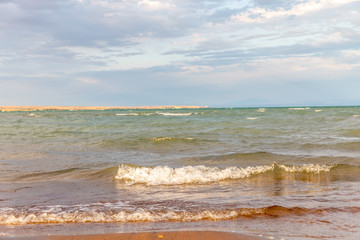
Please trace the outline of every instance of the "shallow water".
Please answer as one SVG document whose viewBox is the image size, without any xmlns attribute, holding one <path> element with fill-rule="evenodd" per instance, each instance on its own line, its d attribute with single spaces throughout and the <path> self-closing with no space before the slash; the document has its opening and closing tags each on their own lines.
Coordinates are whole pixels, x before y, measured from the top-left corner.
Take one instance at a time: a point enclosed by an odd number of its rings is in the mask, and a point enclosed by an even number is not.
<svg viewBox="0 0 360 240">
<path fill-rule="evenodd" d="M 279 239 L 359 239 L 360 233 L 360 107 L 328 107 L 322 108 L 213 109 L 165 110 L 47 111 L 25 112 L 0 112 L 0 235 L 10 236 L 48 234 L 130 232 L 135 231 L 196 229 L 233 231 L 273 237 Z"/>
</svg>

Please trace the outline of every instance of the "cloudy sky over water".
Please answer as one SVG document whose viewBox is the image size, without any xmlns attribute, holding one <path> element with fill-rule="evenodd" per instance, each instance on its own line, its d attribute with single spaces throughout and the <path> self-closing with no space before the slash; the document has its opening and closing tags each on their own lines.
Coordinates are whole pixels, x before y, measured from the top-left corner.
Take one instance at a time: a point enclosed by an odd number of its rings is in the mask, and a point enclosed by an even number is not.
<svg viewBox="0 0 360 240">
<path fill-rule="evenodd" d="M 130 106 L 153 105 L 187 105 L 232 106 L 349 105 L 360 105 L 360 0 L 147 0 L 0 0 L 0 105 L 117 105 Z"/>
</svg>

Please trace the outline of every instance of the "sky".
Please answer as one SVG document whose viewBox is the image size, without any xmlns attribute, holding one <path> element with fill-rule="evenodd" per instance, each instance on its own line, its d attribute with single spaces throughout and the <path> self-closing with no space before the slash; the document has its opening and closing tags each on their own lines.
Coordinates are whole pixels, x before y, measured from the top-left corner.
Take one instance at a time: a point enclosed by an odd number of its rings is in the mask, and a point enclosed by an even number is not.
<svg viewBox="0 0 360 240">
<path fill-rule="evenodd" d="M 0 0 L 0 105 L 110 106 L 183 105 L 204 105 L 218 107 L 294 106 L 323 105 L 360 105 L 360 0 L 175 0 Z"/>
</svg>

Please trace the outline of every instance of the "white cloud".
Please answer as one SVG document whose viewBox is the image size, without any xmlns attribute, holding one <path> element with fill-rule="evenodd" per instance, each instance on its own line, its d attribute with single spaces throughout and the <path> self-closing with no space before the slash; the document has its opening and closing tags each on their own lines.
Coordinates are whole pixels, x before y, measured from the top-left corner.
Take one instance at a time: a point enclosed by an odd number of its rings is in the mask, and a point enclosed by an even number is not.
<svg viewBox="0 0 360 240">
<path fill-rule="evenodd" d="M 304 56 L 302 57 L 292 57 L 256 59 L 249 60 L 245 63 L 237 63 L 221 66 L 200 66 L 192 65 L 181 67 L 185 71 L 177 73 L 183 80 L 183 84 L 195 86 L 208 85 L 231 88 L 232 86 L 244 83 L 250 84 L 254 81 L 268 83 L 289 83 L 303 81 L 311 81 L 324 82 L 342 79 L 357 72 L 360 66 L 360 62 L 345 62 L 342 56 L 337 57 L 339 58 L 331 57 Z M 359 54 L 358 50 L 346 54 L 353 56 Z"/>
<path fill-rule="evenodd" d="M 76 79 L 85 84 L 91 85 L 94 85 L 99 83 L 98 80 L 94 79 L 95 78 L 83 77 L 79 77 Z"/>
<path fill-rule="evenodd" d="M 342 59 L 337 59 L 333 57 L 316 57 L 307 56 L 303 57 L 287 57 L 279 59 L 256 60 L 254 62 L 259 70 L 264 69 L 267 74 L 271 72 L 276 73 L 280 75 L 284 72 L 292 73 L 292 75 L 296 78 L 297 73 L 304 72 L 317 74 L 318 75 L 320 71 L 323 76 L 327 75 L 330 76 L 335 73 L 342 74 L 345 72 L 353 70 L 359 66 L 359 64 L 355 64 L 347 63 L 343 62 Z"/>
<path fill-rule="evenodd" d="M 23 12 L 16 3 L 8 2 L 4 2 L 6 3 L 0 3 L 0 26 L 4 26 L 12 24 L 14 20 L 15 20 L 23 16 L 24 14 Z M 1 28 L 0 30 L 1 32 Z"/>
<path fill-rule="evenodd" d="M 359 62 L 360 60 L 360 50 L 348 50 L 344 51 L 344 56 L 349 57 L 359 57 Z"/>
<path fill-rule="evenodd" d="M 202 34 L 196 33 L 191 36 L 187 36 L 186 39 L 180 39 L 178 40 L 173 42 L 172 44 L 176 46 L 184 46 L 182 47 L 189 46 L 196 46 L 196 44 L 198 44 L 202 42 L 204 42 L 208 39 Z"/>
<path fill-rule="evenodd" d="M 175 7 L 175 5 L 171 3 L 173 1 L 167 0 L 158 1 L 150 0 L 140 0 L 142 1 L 138 2 L 139 5 L 147 8 L 151 10 L 167 9 Z"/>
<path fill-rule="evenodd" d="M 194 66 L 185 66 L 181 68 L 187 72 L 198 73 L 202 72 L 202 73 L 206 72 L 210 72 L 214 69 L 212 67 L 208 66 L 196 66 L 192 65 Z"/>
<path fill-rule="evenodd" d="M 324 36 L 319 37 L 319 39 L 315 38 L 313 44 L 314 45 L 322 45 L 330 43 L 341 43 L 347 41 L 348 41 L 348 39 L 343 33 L 339 32 L 334 32 L 327 35 L 322 35 Z"/>
<path fill-rule="evenodd" d="M 36 73 L 38 74 L 30 74 L 25 76 L 25 77 L 30 78 L 57 78 L 61 77 L 60 75 L 56 74 L 40 73 Z"/>
<path fill-rule="evenodd" d="M 270 19 L 286 17 L 293 16 L 300 16 L 317 11 L 332 8 L 339 7 L 339 6 L 355 2 L 360 2 L 359 0 L 311 0 L 306 2 L 302 2 L 293 6 L 290 10 L 286 10 L 283 8 L 279 8 L 275 10 L 271 10 L 263 8 L 258 7 L 249 9 L 248 11 L 232 16 L 232 20 L 236 22 L 247 23 L 263 23 Z"/>
</svg>

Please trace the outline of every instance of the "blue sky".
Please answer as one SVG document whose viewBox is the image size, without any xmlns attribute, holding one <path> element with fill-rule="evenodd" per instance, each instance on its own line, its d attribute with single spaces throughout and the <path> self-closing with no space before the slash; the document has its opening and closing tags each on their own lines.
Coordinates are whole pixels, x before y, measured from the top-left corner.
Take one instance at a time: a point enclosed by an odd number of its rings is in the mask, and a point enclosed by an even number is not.
<svg viewBox="0 0 360 240">
<path fill-rule="evenodd" d="M 243 106 L 339 105 L 360 105 L 360 0 L 205 0 L 45 0 L 0 0 L 0 105 L 98 105 L 118 106 L 173 105 Z"/>
</svg>

